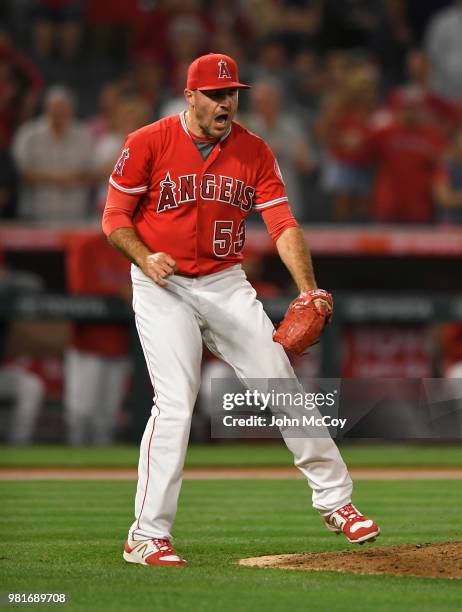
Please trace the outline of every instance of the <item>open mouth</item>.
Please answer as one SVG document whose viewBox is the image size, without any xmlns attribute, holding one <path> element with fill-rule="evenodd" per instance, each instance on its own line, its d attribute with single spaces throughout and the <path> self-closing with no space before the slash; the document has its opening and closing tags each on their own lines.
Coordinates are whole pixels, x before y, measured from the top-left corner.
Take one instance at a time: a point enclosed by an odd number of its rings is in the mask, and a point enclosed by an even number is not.
<svg viewBox="0 0 462 612">
<path fill-rule="evenodd" d="M 229 115 L 228 113 L 221 113 L 215 117 L 215 122 L 220 126 L 225 126 L 228 119 Z"/>
</svg>

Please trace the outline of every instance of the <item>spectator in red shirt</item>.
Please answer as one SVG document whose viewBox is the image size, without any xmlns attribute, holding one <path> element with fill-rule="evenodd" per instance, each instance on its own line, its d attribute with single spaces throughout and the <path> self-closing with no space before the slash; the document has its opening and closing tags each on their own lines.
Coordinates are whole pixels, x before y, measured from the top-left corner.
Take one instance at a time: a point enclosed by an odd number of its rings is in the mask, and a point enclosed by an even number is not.
<svg viewBox="0 0 462 612">
<path fill-rule="evenodd" d="M 434 205 L 432 191 L 432 178 L 439 159 L 445 148 L 445 138 L 428 115 L 422 93 L 419 89 L 411 88 L 402 93 L 395 118 L 374 130 L 370 139 L 371 154 L 376 164 L 376 173 L 373 197 L 372 216 L 374 220 L 389 223 L 431 223 L 434 218 Z"/>
<path fill-rule="evenodd" d="M 374 73 L 367 67 L 361 67 L 351 72 L 349 77 L 341 83 L 328 100 L 321 112 L 317 125 L 318 136 L 327 148 L 325 161 L 323 182 L 326 190 L 334 195 L 334 216 L 337 221 L 352 221 L 365 220 L 367 213 L 367 204 L 371 187 L 370 160 L 368 142 L 371 120 L 377 101 L 376 85 Z"/>
<path fill-rule="evenodd" d="M 442 95 L 431 90 L 429 83 L 429 74 L 430 68 L 429 61 L 425 54 L 419 49 L 411 49 L 408 53 L 406 59 L 406 67 L 408 79 L 406 84 L 391 90 L 388 97 L 388 105 L 394 112 L 400 105 L 402 96 L 406 95 L 406 91 L 412 86 L 421 90 L 424 102 L 431 116 L 434 120 L 442 128 L 449 132 L 460 121 L 461 111 L 457 104 Z"/>
</svg>

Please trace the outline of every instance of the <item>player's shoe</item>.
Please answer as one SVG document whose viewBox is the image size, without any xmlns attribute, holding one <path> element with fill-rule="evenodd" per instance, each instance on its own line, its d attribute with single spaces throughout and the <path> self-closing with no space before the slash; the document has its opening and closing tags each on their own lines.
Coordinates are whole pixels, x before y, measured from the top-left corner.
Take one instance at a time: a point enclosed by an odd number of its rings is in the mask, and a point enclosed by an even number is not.
<svg viewBox="0 0 462 612">
<path fill-rule="evenodd" d="M 380 528 L 373 520 L 361 514 L 353 504 L 349 503 L 335 511 L 325 518 L 326 527 L 337 534 L 344 533 L 349 542 L 361 544 L 365 542 L 373 542 L 380 533 Z"/>
<path fill-rule="evenodd" d="M 163 565 L 174 566 L 183 565 L 188 562 L 178 556 L 168 539 L 162 539 L 154 538 L 149 540 L 135 541 L 126 541 L 124 546 L 123 559 L 129 563 L 136 563 L 146 565 Z"/>
</svg>

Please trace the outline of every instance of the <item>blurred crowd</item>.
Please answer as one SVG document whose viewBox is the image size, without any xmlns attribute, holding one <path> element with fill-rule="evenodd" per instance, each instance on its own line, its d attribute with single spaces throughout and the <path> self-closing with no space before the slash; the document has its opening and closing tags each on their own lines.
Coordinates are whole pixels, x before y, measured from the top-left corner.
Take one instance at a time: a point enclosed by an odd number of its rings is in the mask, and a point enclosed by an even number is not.
<svg viewBox="0 0 462 612">
<path fill-rule="evenodd" d="M 293 210 L 302 222 L 461 223 L 462 217 L 462 0 L 161 0 L 3 0 L 0 10 L 0 218 L 48 225 L 97 223 L 104 202 L 107 177 L 127 134 L 146 123 L 185 108 L 183 93 L 187 65 L 198 55 L 212 50 L 229 54 L 238 59 L 242 80 L 253 84 L 251 91 L 241 95 L 239 121 L 268 141 L 279 159 Z"/>
</svg>

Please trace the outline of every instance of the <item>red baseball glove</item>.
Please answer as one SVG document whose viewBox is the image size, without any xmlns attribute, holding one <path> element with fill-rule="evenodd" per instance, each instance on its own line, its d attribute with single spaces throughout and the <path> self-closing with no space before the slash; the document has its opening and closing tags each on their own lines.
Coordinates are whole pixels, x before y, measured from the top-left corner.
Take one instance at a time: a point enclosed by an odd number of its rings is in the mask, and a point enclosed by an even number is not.
<svg viewBox="0 0 462 612">
<path fill-rule="evenodd" d="M 304 291 L 296 299 L 291 302 L 284 318 L 273 336 L 273 340 L 279 343 L 287 350 L 299 355 L 303 354 L 306 349 L 319 341 L 319 338 L 324 327 L 331 319 L 333 312 L 333 304 L 332 295 L 328 292 L 322 289 L 314 289 L 316 290 Z"/>
</svg>

